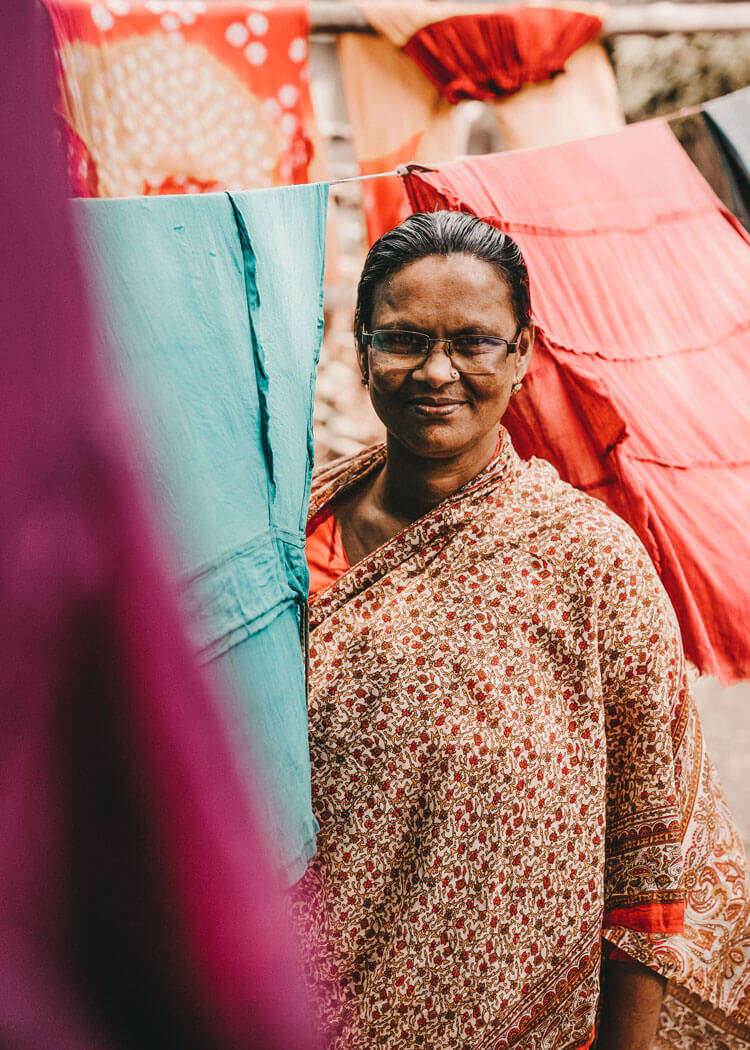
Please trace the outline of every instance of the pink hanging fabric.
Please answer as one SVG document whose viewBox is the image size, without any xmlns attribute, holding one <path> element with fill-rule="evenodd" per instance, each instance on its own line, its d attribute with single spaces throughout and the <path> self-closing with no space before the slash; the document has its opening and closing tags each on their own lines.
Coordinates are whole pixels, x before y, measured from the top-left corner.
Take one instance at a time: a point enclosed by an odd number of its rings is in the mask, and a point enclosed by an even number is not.
<svg viewBox="0 0 750 1050">
<path fill-rule="evenodd" d="M 612 135 L 541 150 L 488 156 L 447 165 L 438 172 L 415 172 L 405 181 L 414 210 L 450 207 L 486 217 L 518 240 L 529 266 L 534 317 L 540 329 L 530 374 L 504 419 L 520 454 L 550 459 L 567 481 L 602 498 L 634 528 L 649 551 L 675 607 L 688 657 L 702 670 L 729 681 L 750 677 L 750 632 L 746 612 L 750 599 L 750 547 L 745 526 L 750 499 L 750 240 L 705 183 L 662 121 L 634 126 Z"/>
<path fill-rule="evenodd" d="M 503 98 L 520 90 L 524 85 L 549 79 L 561 73 L 569 56 L 595 38 L 601 30 L 602 22 L 596 15 L 570 10 L 524 7 L 509 7 L 494 12 L 462 14 L 425 25 L 414 33 L 404 45 L 403 50 L 418 66 L 444 97 L 454 104 L 465 99 L 486 100 Z"/>
<path fill-rule="evenodd" d="M 5 1050 L 149 1050 L 170 1045 L 195 1050 L 309 1048 L 314 1043 L 296 976 L 297 964 L 250 801 L 251 779 L 232 750 L 221 711 L 199 680 L 133 478 L 118 412 L 112 406 L 90 344 L 67 203 L 65 162 L 53 147 L 53 59 L 48 17 L 34 2 L 8 5 L 0 38 L 0 145 L 3 161 L 0 189 L 0 324 L 3 334 L 3 379 L 0 388 L 0 680 L 0 886 L 0 1043 Z"/>
</svg>

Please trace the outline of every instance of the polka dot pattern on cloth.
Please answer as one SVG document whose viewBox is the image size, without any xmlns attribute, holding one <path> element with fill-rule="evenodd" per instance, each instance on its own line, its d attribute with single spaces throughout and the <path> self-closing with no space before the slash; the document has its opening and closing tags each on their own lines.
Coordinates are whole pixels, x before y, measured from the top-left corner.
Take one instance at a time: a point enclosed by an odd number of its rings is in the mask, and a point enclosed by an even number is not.
<svg viewBox="0 0 750 1050">
<path fill-rule="evenodd" d="M 307 78 L 307 15 L 303 5 L 263 3 L 210 5 L 200 2 L 151 2 L 135 4 L 120 0 L 102 0 L 96 3 L 52 10 L 63 75 L 60 84 L 60 112 L 76 145 L 75 169 L 87 172 L 85 186 L 70 167 L 75 192 L 83 195 L 124 196 L 161 192 L 201 192 L 230 188 L 251 188 L 307 181 L 312 148 L 313 115 Z"/>
<path fill-rule="evenodd" d="M 251 32 L 257 36 L 261 36 L 267 33 L 269 26 L 268 18 L 261 12 L 256 11 L 247 17 L 247 25 Z"/>
<path fill-rule="evenodd" d="M 264 64 L 267 58 L 267 49 L 263 44 L 257 41 L 253 41 L 245 50 L 244 54 L 247 59 L 252 65 L 259 66 Z"/>
</svg>

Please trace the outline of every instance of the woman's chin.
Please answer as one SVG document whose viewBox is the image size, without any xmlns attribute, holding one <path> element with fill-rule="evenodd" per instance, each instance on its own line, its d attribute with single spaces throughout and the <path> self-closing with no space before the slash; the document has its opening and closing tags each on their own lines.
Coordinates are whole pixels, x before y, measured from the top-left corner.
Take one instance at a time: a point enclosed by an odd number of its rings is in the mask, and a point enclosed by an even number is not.
<svg viewBox="0 0 750 1050">
<path fill-rule="evenodd" d="M 412 455 L 424 458 L 449 458 L 457 456 L 465 452 L 473 443 L 470 438 L 443 422 L 442 425 L 432 420 L 428 425 L 416 428 L 411 426 L 407 434 L 389 431 L 389 437 L 393 438 Z"/>
</svg>

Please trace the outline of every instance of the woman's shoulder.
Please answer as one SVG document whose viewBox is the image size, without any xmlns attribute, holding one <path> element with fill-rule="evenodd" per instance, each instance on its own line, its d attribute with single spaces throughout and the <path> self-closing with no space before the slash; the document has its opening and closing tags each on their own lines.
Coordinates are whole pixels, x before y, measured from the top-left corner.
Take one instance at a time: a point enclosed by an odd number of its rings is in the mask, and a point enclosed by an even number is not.
<svg viewBox="0 0 750 1050">
<path fill-rule="evenodd" d="M 523 546 L 547 560 L 558 562 L 565 566 L 590 569 L 606 566 L 619 570 L 654 571 L 653 563 L 643 544 L 631 526 L 600 499 L 582 491 L 560 478 L 556 469 L 547 461 L 535 458 L 520 462 L 513 488 L 513 496 L 518 524 L 517 539 Z"/>
<path fill-rule="evenodd" d="M 308 521 L 312 519 L 319 511 L 337 495 L 357 482 L 383 462 L 385 455 L 385 444 L 379 443 L 365 448 L 353 455 L 345 456 L 329 462 L 316 469 L 313 473 Z"/>
<path fill-rule="evenodd" d="M 561 479 L 554 467 L 542 460 L 528 460 L 520 473 L 516 499 L 521 507 L 518 545 L 524 552 L 524 566 L 533 583 L 545 574 L 538 569 L 547 570 L 556 586 L 567 594 L 578 594 L 587 609 L 595 609 L 604 633 L 601 639 L 603 650 L 618 653 L 624 635 L 661 641 L 674 653 L 681 649 L 680 632 L 676 614 L 655 562 L 632 527 L 601 500 L 577 489 Z"/>
</svg>

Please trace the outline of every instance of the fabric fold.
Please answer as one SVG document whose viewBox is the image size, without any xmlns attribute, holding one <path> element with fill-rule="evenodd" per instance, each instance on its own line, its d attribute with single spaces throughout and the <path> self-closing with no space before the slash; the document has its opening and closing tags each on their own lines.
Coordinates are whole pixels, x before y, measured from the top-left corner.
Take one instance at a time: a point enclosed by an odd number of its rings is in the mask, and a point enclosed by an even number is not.
<svg viewBox="0 0 750 1050">
<path fill-rule="evenodd" d="M 271 503 L 274 499 L 276 486 L 274 473 L 273 450 L 271 445 L 268 397 L 269 377 L 265 362 L 263 349 L 258 340 L 254 318 L 261 306 L 258 292 L 256 276 L 256 260 L 245 222 L 230 192 L 228 196 L 231 204 L 243 257 L 248 310 L 249 328 L 260 413 L 260 436 L 269 483 Z"/>
<path fill-rule="evenodd" d="M 488 13 L 462 14 L 432 22 L 415 32 L 403 45 L 403 49 L 448 101 L 501 99 L 518 91 L 525 85 L 552 78 L 562 73 L 566 62 L 574 52 L 597 36 L 603 26 L 600 17 L 573 10 L 512 6 Z"/>
<path fill-rule="evenodd" d="M 461 161 L 436 172 L 412 173 L 406 183 L 415 210 L 449 207 L 470 211 L 497 224 L 519 241 L 530 270 L 534 315 L 540 329 L 536 352 L 524 390 L 512 402 L 505 421 L 523 456 L 540 455 L 552 461 L 566 479 L 603 499 L 629 522 L 642 539 L 660 573 L 677 612 L 688 657 L 701 669 L 731 681 L 750 675 L 750 638 L 743 610 L 750 600 L 750 554 L 744 530 L 744 508 L 750 505 L 749 413 L 742 391 L 748 389 L 750 242 L 737 221 L 725 211 L 662 122 L 649 122 L 609 136 L 550 149 Z"/>
</svg>

